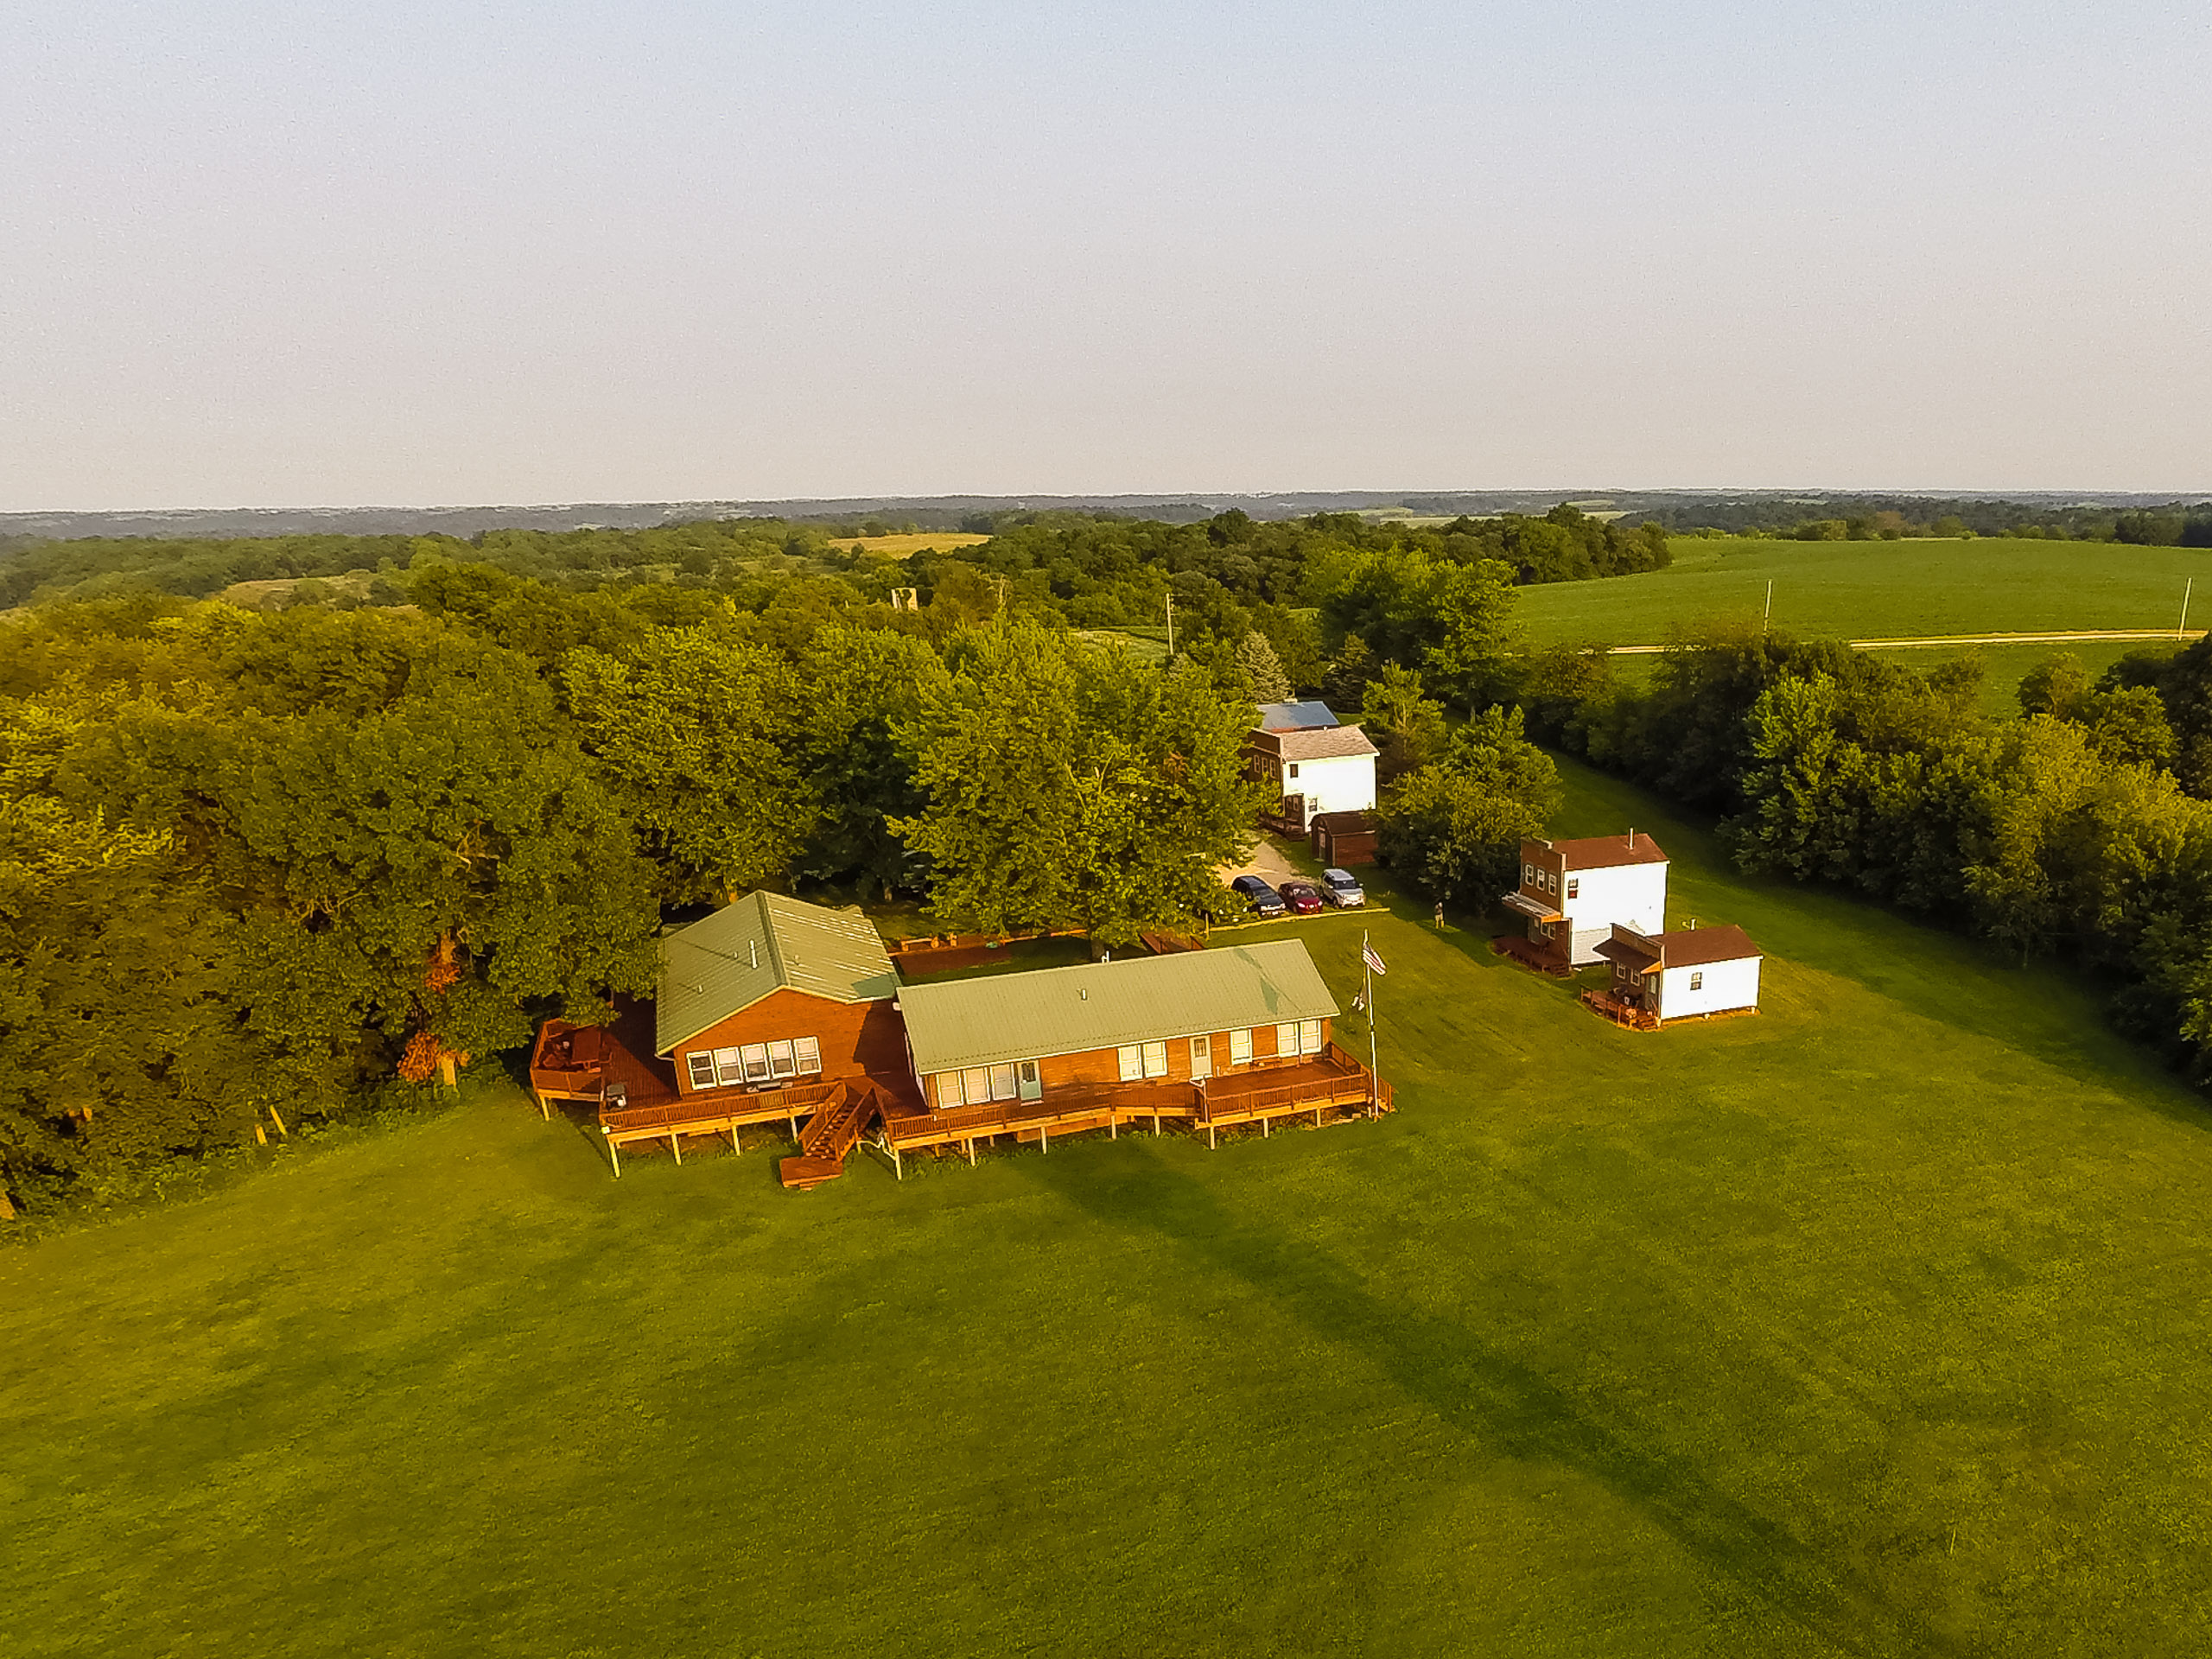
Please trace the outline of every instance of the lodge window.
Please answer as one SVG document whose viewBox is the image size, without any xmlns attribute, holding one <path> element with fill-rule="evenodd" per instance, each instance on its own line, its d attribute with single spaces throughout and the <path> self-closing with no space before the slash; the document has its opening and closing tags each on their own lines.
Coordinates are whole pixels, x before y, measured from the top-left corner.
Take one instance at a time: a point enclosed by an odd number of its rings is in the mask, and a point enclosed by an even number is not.
<svg viewBox="0 0 2212 1659">
<path fill-rule="evenodd" d="M 1691 973 L 1689 979 L 1689 989 L 1693 991 L 1701 990 L 1703 976 L 1701 971 Z"/>
<path fill-rule="evenodd" d="M 989 1096 L 992 1100 L 1011 1100 L 1016 1096 L 1015 1067 L 1012 1063 L 989 1067 Z"/>
<path fill-rule="evenodd" d="M 964 1094 L 962 1084 L 962 1075 L 957 1071 L 950 1071 L 938 1074 L 936 1079 L 937 1104 L 939 1109 L 950 1109 L 964 1105 Z"/>
<path fill-rule="evenodd" d="M 1277 1025 L 1276 1029 L 1276 1051 L 1279 1057 L 1291 1057 L 1304 1053 L 1319 1053 L 1322 1046 L 1322 1021 L 1314 1020 Z"/>
<path fill-rule="evenodd" d="M 736 1047 L 715 1049 L 713 1055 L 718 1084 L 726 1086 L 741 1085 L 745 1080 L 741 1050 Z"/>
<path fill-rule="evenodd" d="M 1523 864 L 1523 885 L 1531 887 L 1537 886 L 1535 868 L 1531 864 Z"/>
<path fill-rule="evenodd" d="M 1166 1077 L 1168 1073 L 1168 1044 L 1164 1040 L 1143 1044 L 1143 1074 L 1148 1078 Z"/>
<path fill-rule="evenodd" d="M 1230 1063 L 1236 1065 L 1249 1063 L 1253 1056 L 1253 1033 L 1249 1027 L 1229 1032 L 1229 1052 Z"/>
<path fill-rule="evenodd" d="M 771 1073 L 776 1078 L 788 1078 L 796 1076 L 796 1063 L 792 1042 L 787 1039 L 771 1041 L 767 1046 Z"/>
<path fill-rule="evenodd" d="M 803 1037 L 793 1039 L 798 1075 L 804 1076 L 819 1075 L 823 1070 L 818 1039 L 813 1037 Z"/>
<path fill-rule="evenodd" d="M 1119 1080 L 1124 1083 L 1141 1080 L 1143 1075 L 1142 1064 L 1142 1051 L 1141 1046 L 1125 1046 L 1117 1050 L 1118 1070 Z"/>
<path fill-rule="evenodd" d="M 691 1086 L 696 1089 L 711 1089 L 717 1084 L 715 1056 L 710 1051 L 690 1052 L 686 1057 Z"/>
<path fill-rule="evenodd" d="M 1568 879 L 1566 887 L 1566 897 L 1571 899 L 1578 897 L 1579 887 L 1579 879 Z"/>
<path fill-rule="evenodd" d="M 1294 780 L 1298 779 L 1300 773 L 1300 768 L 1298 763 L 1291 763 L 1287 768 L 1288 778 Z"/>
</svg>

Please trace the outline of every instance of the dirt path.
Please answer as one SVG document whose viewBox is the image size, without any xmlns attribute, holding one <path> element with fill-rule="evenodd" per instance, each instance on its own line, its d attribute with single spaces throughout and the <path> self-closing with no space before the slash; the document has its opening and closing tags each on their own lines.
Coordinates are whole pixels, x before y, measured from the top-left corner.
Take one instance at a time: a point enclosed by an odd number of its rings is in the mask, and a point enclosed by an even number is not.
<svg viewBox="0 0 2212 1659">
<path fill-rule="evenodd" d="M 2015 644 L 2053 644 L 2171 640 L 2183 643 L 2204 637 L 2205 630 L 2147 629 L 2028 632 L 1993 632 L 1910 638 L 1861 639 L 1847 641 L 1853 649 L 1866 650 Z M 1626 655 L 1660 654 L 1669 647 L 1659 645 L 1611 646 L 1611 654 Z"/>
</svg>

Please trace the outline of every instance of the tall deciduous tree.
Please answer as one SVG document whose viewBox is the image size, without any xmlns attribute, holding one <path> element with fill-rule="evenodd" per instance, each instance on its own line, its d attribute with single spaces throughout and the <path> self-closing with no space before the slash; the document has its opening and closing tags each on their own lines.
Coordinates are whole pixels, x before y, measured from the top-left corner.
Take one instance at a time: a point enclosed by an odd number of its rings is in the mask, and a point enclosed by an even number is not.
<svg viewBox="0 0 2212 1659">
<path fill-rule="evenodd" d="M 792 675 L 784 660 L 765 649 L 701 630 L 654 629 L 620 657 L 584 646 L 569 653 L 562 677 L 584 737 L 661 870 L 664 896 L 677 901 L 716 899 L 783 878 L 814 828 L 815 800 L 781 744 L 794 720 Z"/>
<path fill-rule="evenodd" d="M 1241 752 L 1249 715 L 1217 693 L 1205 671 L 1188 664 L 1160 672 L 1117 651 L 1092 647 L 1017 618 L 955 642 L 953 673 L 926 693 L 919 715 L 906 730 L 930 804 L 892 827 L 931 863 L 933 911 L 955 928 L 998 933 L 1078 925 L 1103 946 L 1128 944 L 1148 927 L 1185 925 L 1221 907 L 1224 894 L 1215 872 L 1248 849 L 1267 789 L 1244 777 Z"/>
<path fill-rule="evenodd" d="M 1508 885 L 1522 838 L 1539 834 L 1560 800 L 1558 775 L 1551 760 L 1525 739 L 1520 712 L 1491 709 L 1478 717 L 1455 736 L 1448 758 L 1413 772 L 1386 794 L 1377 810 L 1378 849 L 1384 861 L 1421 891 L 1442 901 L 1456 903 L 1487 897 Z"/>
</svg>

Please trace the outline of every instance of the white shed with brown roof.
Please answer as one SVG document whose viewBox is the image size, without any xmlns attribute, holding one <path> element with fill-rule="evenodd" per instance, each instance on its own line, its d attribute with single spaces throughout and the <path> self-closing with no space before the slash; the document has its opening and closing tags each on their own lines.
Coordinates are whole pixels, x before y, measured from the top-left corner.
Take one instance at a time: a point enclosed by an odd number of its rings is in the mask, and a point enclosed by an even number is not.
<svg viewBox="0 0 2212 1659">
<path fill-rule="evenodd" d="M 1763 954 L 1741 927 L 1729 925 L 1648 935 L 1630 928 L 1614 928 L 1611 938 L 1597 946 L 1598 954 L 1613 963 L 1613 998 L 1645 1010 L 1663 1022 L 1757 1009 Z"/>
</svg>

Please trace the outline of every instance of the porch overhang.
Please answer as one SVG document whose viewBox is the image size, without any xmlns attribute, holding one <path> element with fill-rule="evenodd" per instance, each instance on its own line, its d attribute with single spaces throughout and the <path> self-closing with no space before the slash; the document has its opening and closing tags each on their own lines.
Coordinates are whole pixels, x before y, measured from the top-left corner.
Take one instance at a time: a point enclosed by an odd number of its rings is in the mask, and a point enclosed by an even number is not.
<svg viewBox="0 0 2212 1659">
<path fill-rule="evenodd" d="M 1503 895 L 1503 902 L 1506 908 L 1537 922 L 1554 923 L 1565 920 L 1564 913 L 1545 901 L 1516 891 Z"/>
<path fill-rule="evenodd" d="M 1662 965 L 1664 952 L 1656 946 L 1640 945 L 1633 942 L 1616 937 L 1597 944 L 1593 948 L 1596 954 L 1639 974 Z"/>
</svg>

